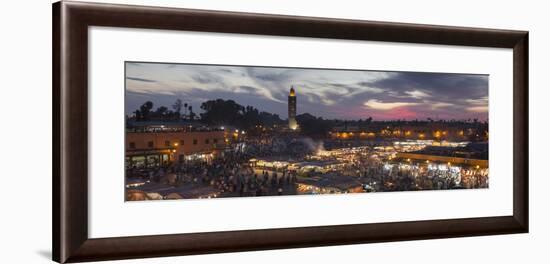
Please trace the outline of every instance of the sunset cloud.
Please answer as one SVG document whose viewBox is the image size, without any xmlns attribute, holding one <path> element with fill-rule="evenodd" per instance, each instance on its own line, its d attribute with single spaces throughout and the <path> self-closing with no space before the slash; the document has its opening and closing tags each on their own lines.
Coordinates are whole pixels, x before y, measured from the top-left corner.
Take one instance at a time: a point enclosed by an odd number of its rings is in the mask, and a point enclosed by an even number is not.
<svg viewBox="0 0 550 264">
<path fill-rule="evenodd" d="M 405 93 L 411 97 L 414 98 L 418 99 L 430 97 L 432 96 L 422 91 L 418 90 L 414 90 L 412 91 L 406 91 Z"/>
<path fill-rule="evenodd" d="M 475 106 L 471 107 L 468 107 L 465 109 L 471 112 L 476 112 L 481 113 L 488 112 L 488 107 L 486 106 Z"/>
<path fill-rule="evenodd" d="M 378 110 L 390 110 L 401 107 L 407 106 L 418 105 L 418 103 L 404 102 L 389 102 L 385 103 L 375 99 L 372 99 L 364 103 L 364 105 L 370 108 Z"/>
<path fill-rule="evenodd" d="M 366 118 L 370 116 L 382 119 L 437 118 L 460 119 L 478 118 L 485 121 L 488 117 L 488 75 L 440 73 L 405 72 L 341 70 L 235 66 L 183 64 L 141 63 L 127 62 L 126 67 L 126 113 L 130 114 L 147 100 L 153 101 L 155 108 L 162 105 L 170 107 L 177 98 L 189 104 L 199 113 L 201 103 L 207 100 L 222 98 L 234 100 L 242 105 L 250 105 L 264 111 L 279 114 L 282 118 L 286 118 L 288 92 L 291 86 L 295 87 L 298 103 L 298 114 L 307 113 L 325 118 L 351 119 L 357 117 Z"/>
<path fill-rule="evenodd" d="M 434 110 L 440 108 L 449 107 L 455 105 L 451 103 L 440 102 L 436 102 L 434 103 L 430 103 L 431 109 Z"/>
</svg>

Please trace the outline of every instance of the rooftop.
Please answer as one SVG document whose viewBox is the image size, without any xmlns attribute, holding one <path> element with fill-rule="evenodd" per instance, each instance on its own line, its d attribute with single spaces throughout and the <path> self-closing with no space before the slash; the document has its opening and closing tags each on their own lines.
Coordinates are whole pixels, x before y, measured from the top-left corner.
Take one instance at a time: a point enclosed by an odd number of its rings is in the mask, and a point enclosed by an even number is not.
<svg viewBox="0 0 550 264">
<path fill-rule="evenodd" d="M 334 174 L 321 174 L 323 175 L 318 175 L 311 177 L 300 177 L 298 183 L 310 185 L 322 188 L 335 188 L 339 189 L 343 191 L 353 188 L 357 187 L 362 186 L 361 182 L 360 182 L 355 179 L 351 177 L 338 175 Z"/>
</svg>

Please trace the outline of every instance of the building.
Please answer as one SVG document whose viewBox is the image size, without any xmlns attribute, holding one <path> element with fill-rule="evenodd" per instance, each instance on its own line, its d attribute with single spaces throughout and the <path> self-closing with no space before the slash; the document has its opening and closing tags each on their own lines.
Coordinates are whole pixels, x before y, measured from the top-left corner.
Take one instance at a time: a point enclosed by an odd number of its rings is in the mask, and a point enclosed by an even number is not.
<svg viewBox="0 0 550 264">
<path fill-rule="evenodd" d="M 298 125 L 296 120 L 297 104 L 296 98 L 295 91 L 293 87 L 291 87 L 290 92 L 288 98 L 288 123 L 289 129 L 294 130 L 298 129 Z"/>
<path fill-rule="evenodd" d="M 227 147 L 225 133 L 223 130 L 212 130 L 208 131 L 178 131 L 156 132 L 126 132 L 126 168 L 147 168 L 152 167 L 165 166 L 175 162 L 183 162 L 193 160 L 210 160 L 216 155 L 221 153 Z"/>
<path fill-rule="evenodd" d="M 396 158 L 403 160 L 417 162 L 435 162 L 467 165 L 479 168 L 488 168 L 489 164 L 488 159 L 488 143 L 468 143 L 467 145 L 455 147 L 449 146 L 427 146 L 423 149 L 411 152 L 401 152 L 397 153 Z"/>
<path fill-rule="evenodd" d="M 482 123 L 448 122 L 426 122 L 420 121 L 418 122 L 373 122 L 366 125 L 345 125 L 333 127 L 329 134 L 332 139 L 347 140 L 356 140 L 380 138 L 432 140 L 442 141 L 446 140 L 453 141 L 488 141 L 488 128 L 486 124 Z"/>
<path fill-rule="evenodd" d="M 352 193 L 360 193 L 364 192 L 362 183 L 355 179 L 351 177 L 339 176 L 336 174 L 321 174 L 311 177 L 300 177 L 298 180 L 297 187 L 299 194 L 329 194 Z"/>
</svg>

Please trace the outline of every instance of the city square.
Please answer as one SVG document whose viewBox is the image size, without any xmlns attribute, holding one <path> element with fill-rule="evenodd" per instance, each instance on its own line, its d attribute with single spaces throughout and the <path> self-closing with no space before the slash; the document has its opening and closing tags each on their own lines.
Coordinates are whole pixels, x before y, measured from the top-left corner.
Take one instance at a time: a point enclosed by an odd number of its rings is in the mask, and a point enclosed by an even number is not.
<svg viewBox="0 0 550 264">
<path fill-rule="evenodd" d="M 476 119 L 382 119 L 376 120 L 371 117 L 352 119 L 317 117 L 308 113 L 300 113 L 301 96 L 299 86 L 291 85 L 288 89 L 285 109 L 286 119 L 280 118 L 277 114 L 261 111 L 254 106 L 243 106 L 234 100 L 218 98 L 212 98 L 200 104 L 200 111 L 194 112 L 192 106 L 177 98 L 170 108 L 162 105 L 155 110 L 153 101 L 146 101 L 126 117 L 126 201 L 185 199 L 200 199 L 289 195 L 366 193 L 405 191 L 476 189 L 489 187 L 488 150 L 488 121 Z M 411 102 L 380 106 L 378 100 L 370 99 L 364 104 L 372 109 L 385 110 L 402 109 L 420 104 Z M 410 93 L 413 98 L 428 97 L 422 92 Z M 476 101 L 473 110 L 486 109 Z"/>
</svg>

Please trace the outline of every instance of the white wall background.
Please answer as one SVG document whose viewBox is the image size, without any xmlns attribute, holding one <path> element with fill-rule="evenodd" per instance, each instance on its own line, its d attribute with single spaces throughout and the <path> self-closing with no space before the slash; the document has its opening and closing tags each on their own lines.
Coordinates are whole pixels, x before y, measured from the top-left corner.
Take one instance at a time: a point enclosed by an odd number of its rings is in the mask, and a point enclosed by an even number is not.
<svg viewBox="0 0 550 264">
<path fill-rule="evenodd" d="M 417 241 L 300 249 L 265 251 L 121 261 L 115 263 L 291 263 L 299 261 L 310 261 L 318 263 L 374 262 L 409 263 L 506 263 L 526 260 L 530 263 L 544 263 L 548 261 L 547 250 L 550 243 L 550 214 L 549 210 L 550 194 L 546 189 L 550 184 L 544 160 L 549 144 L 544 136 L 550 127 L 547 117 L 550 81 L 545 76 L 550 67 L 550 32 L 545 1 L 472 1 L 468 0 L 443 2 L 435 0 L 396 1 L 392 0 L 367 2 L 348 0 L 326 1 L 286 0 L 186 0 L 118 0 L 110 2 L 268 13 L 434 24 L 530 30 L 530 148 L 530 186 L 531 230 L 530 234 Z M 0 191 L 2 199 L 0 203 L 0 263 L 49 263 L 51 253 L 51 0 L 13 1 L 2 4 L 0 54 L 1 71 L 0 88 L 0 110 L 3 114 L 0 123 Z"/>
</svg>

